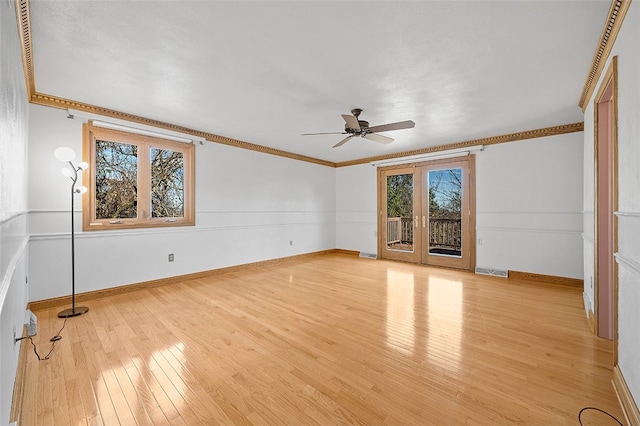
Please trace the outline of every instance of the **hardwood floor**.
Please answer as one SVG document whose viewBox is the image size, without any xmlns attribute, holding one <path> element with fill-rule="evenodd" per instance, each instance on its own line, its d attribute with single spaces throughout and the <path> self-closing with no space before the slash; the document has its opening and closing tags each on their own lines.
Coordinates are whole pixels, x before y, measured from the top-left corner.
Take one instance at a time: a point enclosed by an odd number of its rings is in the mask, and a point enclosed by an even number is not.
<svg viewBox="0 0 640 426">
<path fill-rule="evenodd" d="M 90 425 L 329 424 L 480 425 L 503 424 L 555 425 L 578 424 L 578 411 L 587 405 L 603 409 L 625 422 L 612 386 L 611 344 L 590 334 L 580 290 L 522 280 L 503 279 L 389 261 L 361 259 L 351 255 L 333 254 L 277 265 L 226 274 L 84 302 L 91 310 L 85 315 L 69 319 L 49 360 L 38 361 L 29 344 L 22 347 L 27 353 L 19 425 Z M 63 326 L 57 308 L 38 311 L 39 333 L 34 340 L 42 356 L 48 351 L 50 338 Z M 582 416 L 584 425 L 618 424 L 593 409 Z"/>
</svg>

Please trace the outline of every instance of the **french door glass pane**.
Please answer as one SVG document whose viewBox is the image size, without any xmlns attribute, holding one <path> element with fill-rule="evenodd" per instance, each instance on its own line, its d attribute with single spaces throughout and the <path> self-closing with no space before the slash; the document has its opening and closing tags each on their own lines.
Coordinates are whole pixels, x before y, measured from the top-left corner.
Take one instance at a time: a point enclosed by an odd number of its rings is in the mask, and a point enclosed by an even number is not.
<svg viewBox="0 0 640 426">
<path fill-rule="evenodd" d="M 138 182 L 137 178 L 138 172 L 138 146 L 129 144 L 100 140 L 96 140 L 95 182 L 96 218 L 101 219 L 136 218 L 138 197 L 137 190 Z"/>
<path fill-rule="evenodd" d="M 387 176 L 387 243 L 387 249 L 393 250 L 413 252 L 414 248 L 413 207 L 414 203 L 413 191 L 414 187 L 413 174 L 401 174 L 397 175 Z"/>
<path fill-rule="evenodd" d="M 462 168 L 452 168 L 451 169 L 433 170 L 428 172 L 429 204 L 428 220 L 429 224 L 429 254 L 461 257 L 462 251 L 461 213 L 462 209 Z"/>
</svg>

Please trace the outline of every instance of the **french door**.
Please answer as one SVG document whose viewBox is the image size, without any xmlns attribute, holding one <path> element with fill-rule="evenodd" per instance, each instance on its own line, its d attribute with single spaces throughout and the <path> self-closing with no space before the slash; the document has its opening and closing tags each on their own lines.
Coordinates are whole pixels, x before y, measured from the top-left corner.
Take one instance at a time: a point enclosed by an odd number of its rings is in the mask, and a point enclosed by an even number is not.
<svg viewBox="0 0 640 426">
<path fill-rule="evenodd" d="M 474 165 L 475 156 L 442 160 L 410 165 L 382 168 L 378 169 L 379 218 L 378 225 L 378 250 L 381 258 L 470 270 L 475 267 Z"/>
</svg>

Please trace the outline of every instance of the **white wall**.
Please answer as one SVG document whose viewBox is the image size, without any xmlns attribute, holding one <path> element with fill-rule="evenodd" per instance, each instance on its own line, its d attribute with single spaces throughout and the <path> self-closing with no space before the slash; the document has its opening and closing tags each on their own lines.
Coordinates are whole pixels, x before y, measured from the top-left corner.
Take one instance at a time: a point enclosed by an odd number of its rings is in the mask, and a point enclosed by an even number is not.
<svg viewBox="0 0 640 426">
<path fill-rule="evenodd" d="M 338 248 L 373 254 L 377 254 L 377 218 L 376 214 L 377 204 L 377 175 L 376 168 L 368 164 L 338 168 L 336 170 L 336 244 Z"/>
<path fill-rule="evenodd" d="M 567 277 L 582 278 L 582 134 L 574 133 L 489 146 L 476 156 L 476 189 L 477 237 L 482 239 L 482 244 L 477 246 L 477 266 L 505 269 Z M 376 170 L 367 164 L 336 169 L 336 241 L 339 248 L 376 253 Z"/>
<path fill-rule="evenodd" d="M 633 1 L 605 66 L 607 70 L 613 56 L 618 56 L 618 213 L 618 249 L 616 256 L 619 269 L 618 278 L 619 289 L 618 320 L 618 356 L 620 369 L 638 406 L 640 401 L 640 299 L 640 119 L 640 4 Z M 584 222 L 585 248 L 584 259 L 585 277 L 594 273 L 593 223 L 594 195 L 594 163 L 593 159 L 594 129 L 594 110 L 592 97 L 585 112 L 584 153 L 585 170 L 584 179 Z M 585 279 L 585 297 L 592 302 L 594 298 L 593 289 L 589 284 L 589 280 Z M 596 86 L 595 94 L 602 83 L 602 77 Z"/>
<path fill-rule="evenodd" d="M 579 278 L 583 277 L 582 258 L 582 133 L 569 134 L 487 146 L 484 151 L 477 154 L 476 169 L 476 208 L 477 266 L 537 273 L 564 277 Z"/>
<path fill-rule="evenodd" d="M 81 232 L 80 199 L 76 204 L 76 292 L 84 292 L 178 275 L 335 248 L 335 172 L 332 168 L 207 142 L 196 146 L 196 226 L 156 230 Z M 30 104 L 29 211 L 30 251 L 29 266 L 30 300 L 39 300 L 70 294 L 69 181 L 60 174 L 61 164 L 54 159 L 53 152 L 57 146 L 69 146 L 79 153 L 82 145 L 82 119 L 67 119 L 65 111 Z M 168 263 L 168 253 L 175 254 L 175 262 Z"/>
<path fill-rule="evenodd" d="M 25 284 L 27 251 L 26 189 L 27 123 L 27 98 L 16 24 L 15 2 L 3 1 L 0 5 L 0 69 L 0 425 L 8 424 L 20 344 L 13 346 L 14 329 L 20 336 L 23 329 L 27 299 L 27 288 Z"/>
</svg>

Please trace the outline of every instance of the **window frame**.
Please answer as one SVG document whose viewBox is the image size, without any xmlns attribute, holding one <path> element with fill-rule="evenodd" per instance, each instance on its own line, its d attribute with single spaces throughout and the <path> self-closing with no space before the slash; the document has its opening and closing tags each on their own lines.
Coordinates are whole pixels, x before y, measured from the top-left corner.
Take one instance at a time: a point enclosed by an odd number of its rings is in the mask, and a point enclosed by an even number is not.
<svg viewBox="0 0 640 426">
<path fill-rule="evenodd" d="M 83 160 L 89 164 L 89 168 L 84 174 L 83 184 L 87 187 L 87 192 L 83 198 L 83 231 L 100 231 L 120 229 L 155 228 L 186 226 L 195 226 L 195 144 L 129 132 L 122 130 L 109 129 L 96 126 L 90 121 L 83 125 Z M 101 140 L 129 144 L 138 146 L 137 189 L 137 218 L 103 219 L 96 219 L 96 140 Z M 184 169 L 184 206 L 183 217 L 151 217 L 151 181 L 150 152 L 151 148 L 165 149 L 183 153 Z"/>
</svg>

